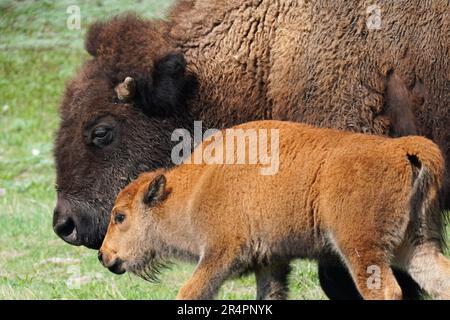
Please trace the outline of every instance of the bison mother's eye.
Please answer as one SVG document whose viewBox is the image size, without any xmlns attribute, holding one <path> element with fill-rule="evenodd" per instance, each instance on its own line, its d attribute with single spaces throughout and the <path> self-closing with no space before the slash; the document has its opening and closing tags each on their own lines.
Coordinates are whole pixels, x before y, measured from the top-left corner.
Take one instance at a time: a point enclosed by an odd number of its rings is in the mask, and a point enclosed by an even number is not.
<svg viewBox="0 0 450 320">
<path fill-rule="evenodd" d="M 101 125 L 96 127 L 92 130 L 91 139 L 91 143 L 96 146 L 101 148 L 106 146 L 110 144 L 114 139 L 114 132 L 113 127 L 112 127 L 105 125 Z"/>
<path fill-rule="evenodd" d="M 100 149 L 109 145 L 113 143 L 117 139 L 120 132 L 120 123 L 116 120 L 114 116 L 110 115 L 104 115 L 104 116 L 95 118 L 88 121 L 85 125 L 83 129 L 83 139 L 86 145 Z"/>
<path fill-rule="evenodd" d="M 121 213 L 117 213 L 114 218 L 114 220 L 116 224 L 120 224 L 124 222 L 125 218 L 125 215 Z"/>
</svg>

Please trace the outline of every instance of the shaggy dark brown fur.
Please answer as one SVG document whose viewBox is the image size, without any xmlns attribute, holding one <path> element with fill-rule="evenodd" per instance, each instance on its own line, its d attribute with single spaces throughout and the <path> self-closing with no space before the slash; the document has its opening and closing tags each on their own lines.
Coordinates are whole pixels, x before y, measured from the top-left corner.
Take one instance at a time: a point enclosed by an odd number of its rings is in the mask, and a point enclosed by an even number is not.
<svg viewBox="0 0 450 320">
<path fill-rule="evenodd" d="M 87 35 L 86 47 L 92 57 L 68 85 L 60 112 L 62 120 L 55 147 L 57 171 L 58 201 L 54 217 L 55 231 L 68 242 L 98 248 L 105 233 L 109 212 L 117 192 L 139 173 L 148 168 L 170 166 L 171 133 L 175 127 L 191 128 L 192 119 L 203 120 L 205 125 L 221 128 L 256 119 L 285 119 L 355 131 L 397 136 L 417 133 L 432 138 L 450 158 L 450 62 L 450 4 L 446 1 L 390 1 L 381 3 L 382 25 L 380 30 L 368 30 L 366 9 L 372 1 L 240 1 L 197 1 L 180 1 L 172 10 L 167 21 L 145 21 L 129 15 L 92 26 Z M 135 99 L 126 103 L 119 100 L 113 89 L 127 77 L 134 77 L 137 85 Z M 450 201 L 447 187 L 447 207 Z"/>
</svg>

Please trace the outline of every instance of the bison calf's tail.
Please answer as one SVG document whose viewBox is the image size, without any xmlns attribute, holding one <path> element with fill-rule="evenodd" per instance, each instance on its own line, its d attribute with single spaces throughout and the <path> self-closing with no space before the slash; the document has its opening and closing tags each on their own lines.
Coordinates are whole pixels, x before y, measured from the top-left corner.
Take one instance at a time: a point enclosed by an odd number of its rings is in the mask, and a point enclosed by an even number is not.
<svg viewBox="0 0 450 320">
<path fill-rule="evenodd" d="M 443 251 L 446 246 L 445 215 L 443 208 L 443 188 L 445 168 L 443 157 L 438 147 L 433 143 L 425 138 L 411 137 L 400 138 L 412 171 L 412 191 L 410 197 L 410 213 L 409 222 L 406 233 L 406 241 L 408 249 L 404 262 L 405 267 L 412 277 L 423 289 L 436 298 L 450 299 L 450 261 L 443 255 Z"/>
</svg>

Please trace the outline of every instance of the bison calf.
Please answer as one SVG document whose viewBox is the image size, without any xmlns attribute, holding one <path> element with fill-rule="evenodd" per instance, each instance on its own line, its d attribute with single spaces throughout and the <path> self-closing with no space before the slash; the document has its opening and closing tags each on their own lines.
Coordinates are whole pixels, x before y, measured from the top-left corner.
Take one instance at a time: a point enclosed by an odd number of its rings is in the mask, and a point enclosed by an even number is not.
<svg viewBox="0 0 450 320">
<path fill-rule="evenodd" d="M 273 175 L 261 175 L 261 164 L 191 164 L 187 162 L 170 170 L 160 170 L 144 174 L 121 191 L 115 203 L 106 237 L 100 250 L 99 257 L 103 264 L 113 272 L 122 273 L 128 270 L 150 280 L 154 278 L 162 265 L 173 258 L 199 261 L 192 278 L 180 289 L 177 299 L 206 299 L 214 297 L 223 282 L 230 277 L 250 270 L 256 273 L 258 297 L 285 298 L 287 289 L 286 278 L 288 270 L 280 270 L 295 258 L 326 258 L 338 254 L 345 263 L 361 295 L 368 299 L 401 299 L 403 294 L 392 273 L 391 264 L 402 268 L 429 293 L 436 298 L 450 298 L 450 262 L 442 253 L 444 244 L 444 216 L 441 207 L 440 191 L 443 185 L 444 165 L 440 150 L 433 142 L 421 137 L 388 138 L 312 127 L 293 123 L 274 121 L 257 121 L 234 127 L 243 130 L 277 129 L 280 144 L 270 152 L 278 152 L 280 163 L 278 172 Z M 204 150 L 214 142 L 217 154 L 233 153 L 216 134 L 194 151 Z"/>
</svg>

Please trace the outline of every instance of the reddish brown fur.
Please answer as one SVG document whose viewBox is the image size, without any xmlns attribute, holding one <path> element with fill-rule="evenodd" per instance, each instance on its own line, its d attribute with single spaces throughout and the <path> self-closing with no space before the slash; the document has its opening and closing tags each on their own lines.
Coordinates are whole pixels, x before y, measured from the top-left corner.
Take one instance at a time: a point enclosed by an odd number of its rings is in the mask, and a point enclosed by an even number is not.
<svg viewBox="0 0 450 320">
<path fill-rule="evenodd" d="M 122 269 L 137 272 L 144 267 L 141 262 L 156 256 L 197 258 L 199 263 L 192 277 L 180 290 L 178 299 L 205 299 L 213 297 L 224 281 L 231 276 L 248 269 L 256 271 L 257 279 L 266 272 L 297 257 L 319 258 L 324 259 L 331 253 L 337 253 L 348 267 L 360 293 L 366 299 L 401 299 L 402 292 L 391 272 L 391 262 L 403 268 L 430 293 L 438 298 L 450 298 L 450 263 L 442 254 L 443 225 L 439 194 L 443 182 L 444 162 L 439 148 L 429 140 L 419 137 L 408 137 L 393 139 L 311 127 L 299 124 L 275 121 L 261 121 L 239 125 L 239 129 L 280 129 L 280 166 L 277 175 L 265 176 L 260 174 L 260 165 L 230 165 L 184 164 L 168 171 L 151 172 L 142 175 L 120 192 L 113 210 L 110 225 L 101 249 L 104 265 L 110 266 L 120 259 Z M 381 272 L 381 287 L 377 289 L 367 287 L 369 266 L 377 266 Z M 155 181 L 161 181 L 163 174 L 165 178 L 160 187 L 160 196 L 155 196 L 151 205 L 144 204 L 143 200 L 150 190 L 155 190 Z M 127 217 L 122 224 L 115 223 L 115 216 L 120 213 Z M 199 152 L 211 142 L 205 142 L 193 152 Z"/>
</svg>

